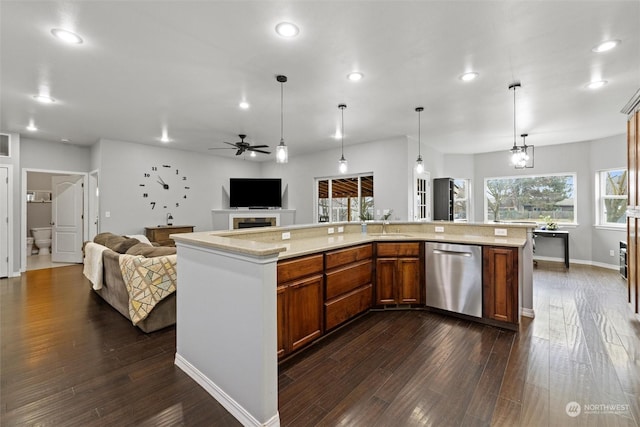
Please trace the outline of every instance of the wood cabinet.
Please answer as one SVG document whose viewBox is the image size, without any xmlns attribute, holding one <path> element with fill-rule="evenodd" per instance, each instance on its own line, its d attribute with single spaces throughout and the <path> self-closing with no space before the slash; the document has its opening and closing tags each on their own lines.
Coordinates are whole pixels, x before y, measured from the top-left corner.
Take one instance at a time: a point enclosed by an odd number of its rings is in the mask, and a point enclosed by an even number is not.
<svg viewBox="0 0 640 427">
<path fill-rule="evenodd" d="M 372 304 L 372 273 L 373 269 L 372 258 L 373 251 L 372 244 L 366 244 L 325 253 L 325 294 L 324 309 L 325 331 L 330 330 L 370 308 Z"/>
<path fill-rule="evenodd" d="M 277 291 L 277 310 L 278 318 L 277 323 L 278 357 L 284 356 L 301 348 L 323 335 L 323 254 L 317 254 L 278 262 L 277 269 L 278 286 Z"/>
<path fill-rule="evenodd" d="M 145 227 L 145 236 L 152 242 L 157 243 L 162 246 L 175 246 L 175 242 L 168 237 L 172 234 L 185 233 L 190 233 L 194 231 L 194 226 L 184 225 L 178 226 L 165 226 L 149 227 Z"/>
<path fill-rule="evenodd" d="M 627 218 L 627 260 L 628 300 L 635 313 L 640 313 L 640 253 L 639 249 L 640 243 L 639 231 L 640 227 L 640 188 L 640 89 L 621 111 L 628 116 L 627 130 L 628 203 Z"/>
<path fill-rule="evenodd" d="M 510 247 L 498 247 L 484 246 L 483 251 L 483 317 L 501 322 L 518 323 L 519 319 L 518 292 L 518 249 Z"/>
<path fill-rule="evenodd" d="M 376 269 L 375 304 L 378 306 L 404 304 L 421 304 L 425 302 L 422 296 L 423 282 L 422 268 L 423 264 L 419 243 L 415 242 L 402 243 L 398 242 L 376 243 Z"/>
</svg>

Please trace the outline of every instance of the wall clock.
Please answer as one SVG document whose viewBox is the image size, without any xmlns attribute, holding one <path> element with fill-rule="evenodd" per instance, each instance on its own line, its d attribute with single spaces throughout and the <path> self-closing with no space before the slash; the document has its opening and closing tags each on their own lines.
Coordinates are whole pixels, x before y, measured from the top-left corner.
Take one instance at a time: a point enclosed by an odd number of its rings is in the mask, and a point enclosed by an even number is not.
<svg viewBox="0 0 640 427">
<path fill-rule="evenodd" d="M 180 173 L 179 169 L 167 164 L 159 166 L 153 166 L 147 171 L 143 173 L 143 182 L 138 185 L 143 189 L 142 196 L 152 210 L 158 209 L 179 208 L 187 197 L 188 190 L 190 189 L 186 175 Z"/>
</svg>

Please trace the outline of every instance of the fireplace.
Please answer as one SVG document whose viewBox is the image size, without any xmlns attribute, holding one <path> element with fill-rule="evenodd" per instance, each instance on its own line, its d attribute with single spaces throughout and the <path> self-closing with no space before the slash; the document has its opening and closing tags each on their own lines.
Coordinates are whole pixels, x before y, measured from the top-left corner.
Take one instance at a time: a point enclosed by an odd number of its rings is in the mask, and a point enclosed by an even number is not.
<svg viewBox="0 0 640 427">
<path fill-rule="evenodd" d="M 233 217 L 233 229 L 240 229 L 251 228 L 264 227 L 277 226 L 277 219 L 275 216 L 269 217 Z"/>
</svg>

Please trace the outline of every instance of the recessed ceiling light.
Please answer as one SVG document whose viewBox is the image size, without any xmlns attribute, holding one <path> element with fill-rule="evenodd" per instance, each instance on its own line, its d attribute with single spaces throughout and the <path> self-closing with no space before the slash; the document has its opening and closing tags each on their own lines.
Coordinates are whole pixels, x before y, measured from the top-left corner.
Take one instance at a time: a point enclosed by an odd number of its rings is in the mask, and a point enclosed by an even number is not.
<svg viewBox="0 0 640 427">
<path fill-rule="evenodd" d="M 358 81 L 362 79 L 363 79 L 364 76 L 363 73 L 359 72 L 352 72 L 347 75 L 347 78 L 352 81 Z"/>
<path fill-rule="evenodd" d="M 66 30 L 57 28 L 51 30 L 52 35 L 57 38 L 67 43 L 74 44 L 83 44 L 83 39 L 79 35 L 73 32 Z"/>
<path fill-rule="evenodd" d="M 599 81 L 594 81 L 589 83 L 586 87 L 590 89 L 597 89 L 602 87 L 608 83 L 606 80 L 601 80 Z"/>
<path fill-rule="evenodd" d="M 242 109 L 247 109 L 251 106 L 250 105 L 249 103 L 245 101 L 241 101 L 239 104 L 239 107 Z"/>
<path fill-rule="evenodd" d="M 459 76 L 459 78 L 463 81 L 470 81 L 476 79 L 479 75 L 479 73 L 475 72 L 467 72 Z"/>
<path fill-rule="evenodd" d="M 65 138 L 61 139 L 61 142 L 64 144 L 69 144 L 70 142 L 70 140 Z"/>
<path fill-rule="evenodd" d="M 610 50 L 614 48 L 622 42 L 619 40 L 609 40 L 607 41 L 601 42 L 601 43 L 594 47 L 592 49 L 593 52 L 598 53 L 604 52 Z"/>
<path fill-rule="evenodd" d="M 55 99 L 45 95 L 34 95 L 33 98 L 42 103 L 49 104 L 54 103 L 55 101 Z"/>
<path fill-rule="evenodd" d="M 29 131 L 34 132 L 38 130 L 38 129 L 34 124 L 32 120 L 26 128 Z"/>
<path fill-rule="evenodd" d="M 278 34 L 283 37 L 288 37 L 288 38 L 297 36 L 299 33 L 299 28 L 295 24 L 287 22 L 282 22 L 276 25 L 275 29 Z"/>
</svg>

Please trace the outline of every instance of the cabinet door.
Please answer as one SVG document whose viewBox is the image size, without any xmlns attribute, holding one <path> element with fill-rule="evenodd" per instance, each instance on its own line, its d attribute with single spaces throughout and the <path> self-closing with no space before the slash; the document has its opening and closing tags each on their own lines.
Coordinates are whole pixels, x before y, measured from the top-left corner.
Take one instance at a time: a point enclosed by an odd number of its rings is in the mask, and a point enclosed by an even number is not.
<svg viewBox="0 0 640 427">
<path fill-rule="evenodd" d="M 288 336 L 286 328 L 288 322 L 286 320 L 286 311 L 287 307 L 286 300 L 286 286 L 279 286 L 277 289 L 277 354 L 280 359 L 287 351 L 287 342 Z"/>
<path fill-rule="evenodd" d="M 420 263 L 418 258 L 401 258 L 397 260 L 397 281 L 396 285 L 399 291 L 398 300 L 400 304 L 417 304 L 420 300 Z"/>
<path fill-rule="evenodd" d="M 396 258 L 381 258 L 376 261 L 376 305 L 395 304 L 397 303 L 397 295 L 395 283 L 395 276 L 397 260 Z"/>
<path fill-rule="evenodd" d="M 286 302 L 288 315 L 286 320 L 289 335 L 288 340 L 290 344 L 289 351 L 294 351 L 312 341 L 322 335 L 323 289 L 323 275 L 315 275 L 297 282 L 292 283 L 287 286 Z"/>
<path fill-rule="evenodd" d="M 483 258 L 484 316 L 491 319 L 504 322 L 517 323 L 518 319 L 518 255 L 517 248 L 491 247 L 483 247 Z"/>
</svg>

